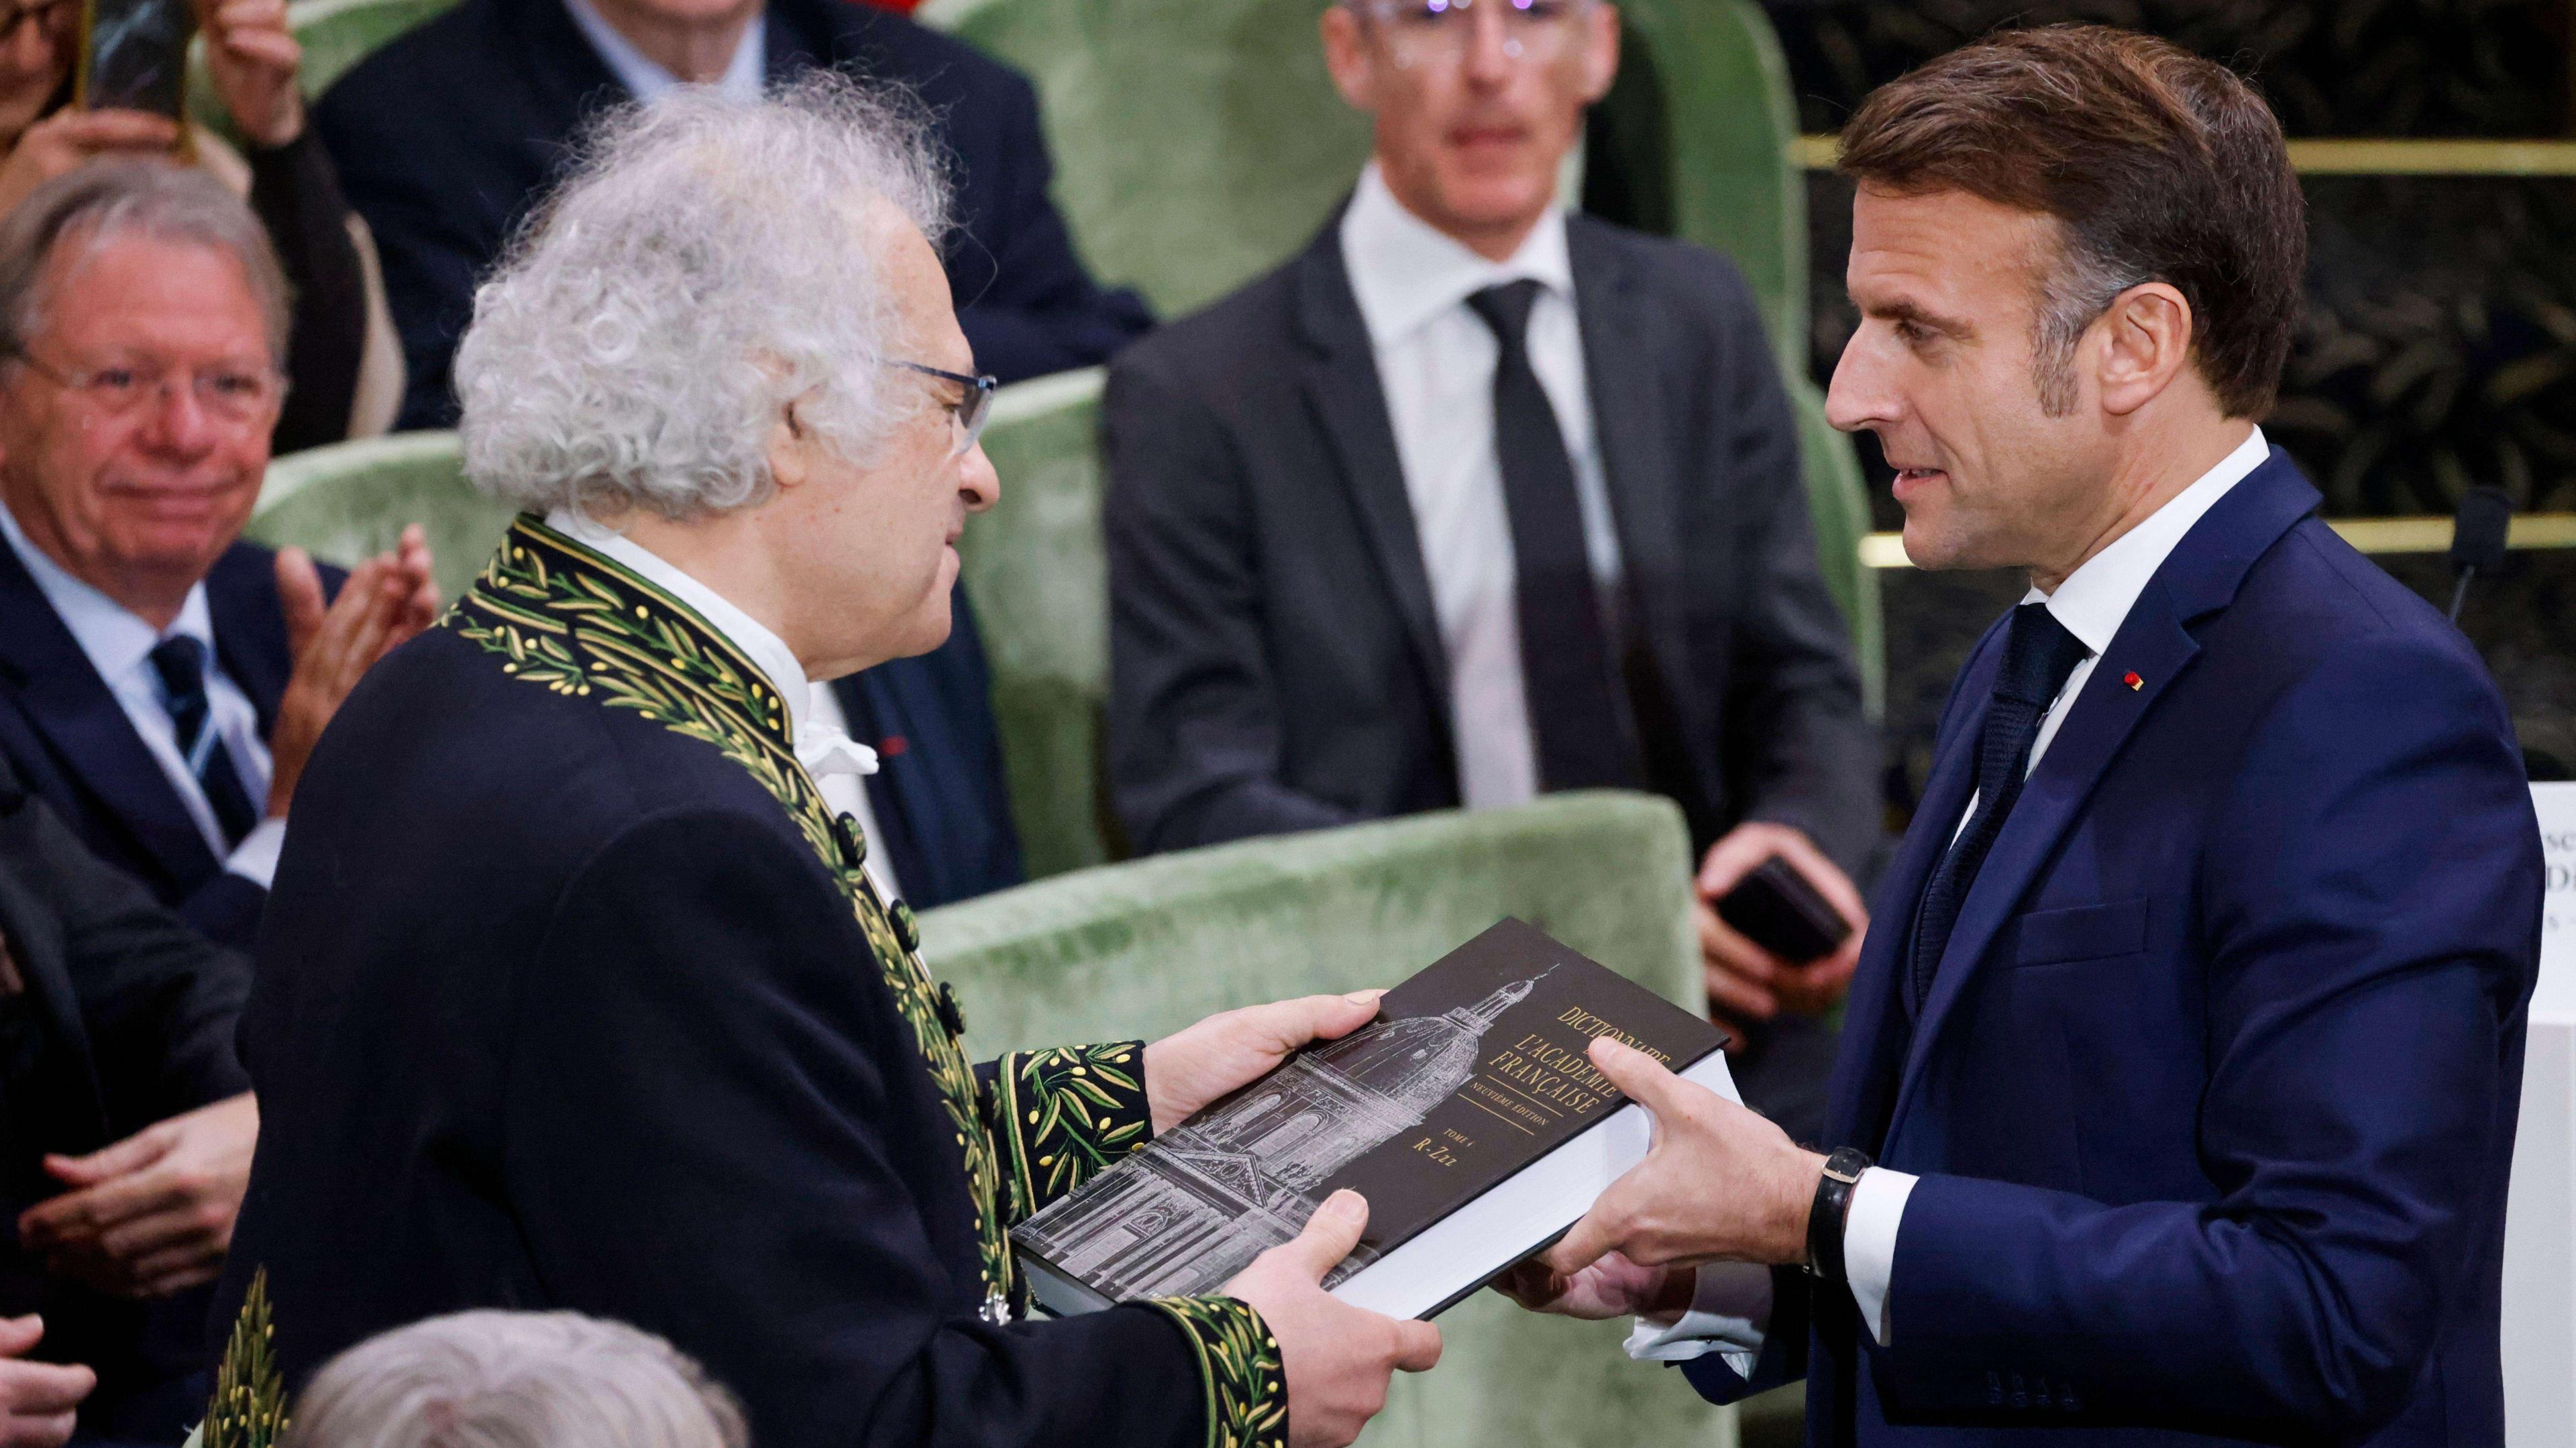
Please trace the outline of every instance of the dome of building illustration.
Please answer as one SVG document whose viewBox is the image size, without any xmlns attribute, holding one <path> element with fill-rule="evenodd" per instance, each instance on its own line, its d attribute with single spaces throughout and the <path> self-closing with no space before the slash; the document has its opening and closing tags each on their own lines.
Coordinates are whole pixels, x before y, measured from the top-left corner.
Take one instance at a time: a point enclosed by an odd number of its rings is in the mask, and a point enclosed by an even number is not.
<svg viewBox="0 0 2576 1448">
<path fill-rule="evenodd" d="M 1474 1075 L 1481 1041 L 1502 1013 L 1529 996 L 1543 975 L 1501 987 L 1473 1007 L 1373 1024 L 1338 1042 L 1295 1056 L 1267 1081 L 1158 1140 L 1156 1149 L 1129 1160 L 1023 1226 L 1019 1235 L 1116 1299 L 1212 1291 L 1264 1249 L 1292 1238 L 1318 1204 L 1317 1190 L 1334 1172 L 1424 1118 Z M 1363 1246 L 1327 1280 L 1327 1286 L 1376 1257 Z"/>
</svg>

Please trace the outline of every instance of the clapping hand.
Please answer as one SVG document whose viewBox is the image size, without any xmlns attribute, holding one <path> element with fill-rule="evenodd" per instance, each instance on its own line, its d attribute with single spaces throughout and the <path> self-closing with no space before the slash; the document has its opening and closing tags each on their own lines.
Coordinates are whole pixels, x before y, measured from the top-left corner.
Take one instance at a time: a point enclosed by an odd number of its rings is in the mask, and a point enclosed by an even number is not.
<svg viewBox="0 0 2576 1448">
<path fill-rule="evenodd" d="M 337 598 L 325 606 L 320 576 L 302 549 L 284 548 L 276 556 L 275 573 L 295 664 L 281 699 L 269 742 L 272 764 L 269 816 L 285 817 L 302 770 L 323 729 L 364 672 L 389 651 L 426 629 L 438 615 L 440 604 L 431 555 L 419 525 L 407 526 L 395 548 L 364 561 L 347 576 Z"/>
<path fill-rule="evenodd" d="M 206 35 L 205 58 L 215 94 L 244 136 L 256 145 L 272 148 L 288 145 L 302 133 L 306 117 L 298 79 L 302 49 L 289 28 L 286 0 L 199 0 L 200 16 Z"/>
</svg>

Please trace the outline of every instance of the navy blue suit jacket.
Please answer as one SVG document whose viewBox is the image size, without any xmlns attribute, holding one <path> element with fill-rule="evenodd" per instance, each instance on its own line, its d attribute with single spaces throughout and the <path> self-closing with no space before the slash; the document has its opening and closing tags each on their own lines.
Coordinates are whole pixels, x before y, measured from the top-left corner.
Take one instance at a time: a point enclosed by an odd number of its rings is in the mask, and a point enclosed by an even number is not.
<svg viewBox="0 0 2576 1448">
<path fill-rule="evenodd" d="M 44 799 L 95 854 L 144 882 L 156 899 L 219 942 L 247 952 L 252 947 L 267 892 L 224 868 L 115 698 L 12 549 L 0 543 L 0 750 L 26 789 Z M 269 550 L 237 541 L 215 563 L 205 579 L 218 659 L 224 671 L 252 702 L 263 738 L 268 737 L 293 663 Z M 325 567 L 325 592 L 335 595 L 344 574 Z"/>
<path fill-rule="evenodd" d="M 313 115 L 351 203 L 372 229 L 409 370 L 402 428 L 453 425 L 452 353 L 471 314 L 473 286 L 497 258 L 511 229 L 556 178 L 579 127 L 599 110 L 630 98 L 557 0 L 467 0 L 377 51 L 332 86 Z M 980 369 L 1008 381 L 1097 363 L 1150 325 L 1150 313 L 1132 293 L 1102 291 L 1085 272 L 1049 196 L 1051 167 L 1032 86 L 1011 69 L 913 21 L 852 0 L 770 0 L 766 10 L 767 74 L 773 83 L 818 63 L 907 85 L 930 107 L 952 158 L 959 226 L 944 254 L 961 323 Z"/>
<path fill-rule="evenodd" d="M 1990 631 L 1955 685 L 1922 809 L 1879 890 L 1833 1087 L 1830 1137 L 1921 1177 L 1900 1222 L 1883 1348 L 1863 1329 L 1849 1294 L 1782 1271 L 1768 1346 L 1750 1384 L 1710 1356 L 1687 1367 L 1701 1391 L 1720 1400 L 1805 1374 L 1812 1445 L 2050 1441 L 2125 1445 L 2233 1440 L 2468 1447 L 2503 1442 L 2499 1300 L 2505 1190 L 2519 1099 L 2526 1006 L 2537 972 L 2542 866 L 2536 822 L 2505 708 L 2476 655 L 2454 628 L 2311 516 L 2318 496 L 2279 452 L 2203 517 L 2162 566 L 2091 675 L 1972 885 L 1919 1021 L 1904 1004 L 1900 975 L 1924 883 L 1965 809 L 2003 630 Z"/>
<path fill-rule="evenodd" d="M 989 692 L 989 676 L 977 626 L 962 586 L 952 594 L 952 635 L 941 648 L 920 657 L 893 660 L 833 682 L 852 738 L 878 749 L 881 767 L 865 783 L 877 828 L 872 843 L 887 855 L 903 898 L 917 909 L 931 908 L 1022 883 L 1024 874 Z"/>
</svg>

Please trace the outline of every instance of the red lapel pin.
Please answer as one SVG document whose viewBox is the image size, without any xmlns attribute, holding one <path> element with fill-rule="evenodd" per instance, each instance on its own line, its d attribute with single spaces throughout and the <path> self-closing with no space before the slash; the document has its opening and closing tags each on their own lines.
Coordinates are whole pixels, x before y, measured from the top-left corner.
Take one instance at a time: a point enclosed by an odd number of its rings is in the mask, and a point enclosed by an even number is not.
<svg viewBox="0 0 2576 1448">
<path fill-rule="evenodd" d="M 2123 675 L 2123 682 L 2133 691 L 2138 691 L 2142 689 L 2143 681 L 2139 674 L 2133 671 Z"/>
</svg>

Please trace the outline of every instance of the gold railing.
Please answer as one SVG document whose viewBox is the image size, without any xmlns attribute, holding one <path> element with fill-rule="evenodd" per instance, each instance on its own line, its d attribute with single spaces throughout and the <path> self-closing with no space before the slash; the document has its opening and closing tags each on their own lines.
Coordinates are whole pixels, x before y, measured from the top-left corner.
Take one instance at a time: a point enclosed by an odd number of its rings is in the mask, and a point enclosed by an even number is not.
<svg viewBox="0 0 2576 1448">
<path fill-rule="evenodd" d="M 2327 520 L 2337 533 L 2364 554 L 2440 553 L 2449 550 L 2454 520 L 2446 517 L 2404 517 L 2376 519 Z M 2576 513 L 2542 513 L 2516 516 L 2508 533 L 2508 547 L 2519 550 L 2576 548 Z M 1864 566 L 1875 569 L 1912 568 L 1898 533 L 1873 533 L 1860 540 L 1859 555 Z"/>
<path fill-rule="evenodd" d="M 2413 140 L 2323 139 L 2294 141 L 2288 146 L 2294 168 L 2305 175 L 2351 175 L 2576 177 L 2576 140 Z M 1831 170 L 1838 154 L 1837 139 L 1829 134 L 1796 137 L 1790 144 L 1793 163 L 1805 170 Z"/>
</svg>

